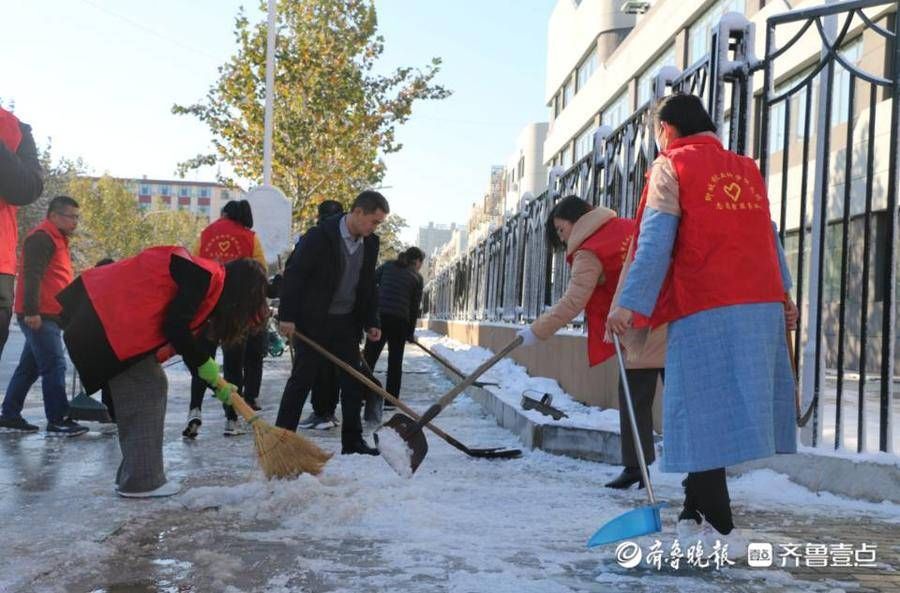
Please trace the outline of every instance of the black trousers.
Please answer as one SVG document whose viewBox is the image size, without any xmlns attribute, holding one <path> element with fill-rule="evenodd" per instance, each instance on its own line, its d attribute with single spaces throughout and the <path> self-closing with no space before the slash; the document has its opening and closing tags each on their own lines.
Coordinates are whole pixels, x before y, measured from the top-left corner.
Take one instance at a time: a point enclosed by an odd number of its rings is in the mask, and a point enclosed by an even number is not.
<svg viewBox="0 0 900 593">
<path fill-rule="evenodd" d="M 259 373 L 258 378 L 253 376 L 253 372 L 245 373 L 245 354 L 247 350 L 246 342 L 223 348 L 223 374 L 225 381 L 235 385 L 240 393 L 250 401 L 254 401 L 258 394 L 261 377 L 261 363 L 259 367 Z M 203 400 L 209 385 L 192 372 L 190 408 L 202 408 Z M 204 350 L 208 353 L 210 357 L 214 358 L 218 347 L 217 343 L 202 335 L 198 340 Z M 237 414 L 232 406 L 222 404 L 226 417 L 230 420 L 237 420 Z M 247 377 L 254 382 L 256 391 L 252 398 L 244 390 Z"/>
<path fill-rule="evenodd" d="M 657 383 L 657 377 L 663 375 L 664 369 L 658 368 L 651 369 L 627 369 L 626 374 L 632 398 L 640 440 L 646 464 L 650 466 L 655 460 L 655 450 L 653 440 L 653 426 L 652 409 Z M 635 467 L 639 466 L 626 405 L 624 388 L 620 380 L 618 393 L 619 399 L 619 408 L 622 464 L 627 467 Z"/>
<path fill-rule="evenodd" d="M 385 314 L 381 317 L 382 329 L 381 339 L 376 342 L 366 341 L 364 356 L 369 367 L 374 371 L 376 364 L 385 345 L 389 347 L 386 390 L 399 399 L 402 379 L 402 366 L 405 344 L 411 332 L 408 320 L 397 316 Z"/>
<path fill-rule="evenodd" d="M 223 358 L 225 379 L 236 386 L 243 397 L 249 402 L 256 402 L 260 392 L 263 368 L 263 361 L 265 357 L 267 344 L 267 338 L 265 330 L 255 334 L 251 334 L 241 343 L 223 350 Z"/>
<path fill-rule="evenodd" d="M 303 406 L 322 369 L 334 365 L 304 343 L 297 344 L 297 349 L 291 375 L 284 390 L 276 422 L 277 426 L 294 432 L 298 425 Z M 359 355 L 359 344 L 361 333 L 352 315 L 329 315 L 326 323 L 327 331 L 317 340 L 320 345 L 348 364 L 362 372 L 362 362 Z M 360 414 L 363 390 L 359 383 L 345 373 L 339 371 L 338 380 L 343 415 L 342 428 L 342 439 L 345 444 L 354 443 L 362 438 L 362 426 Z"/>
<path fill-rule="evenodd" d="M 706 471 L 689 473 L 683 482 L 685 497 L 683 509 L 678 519 L 692 518 L 699 519 L 698 514 L 714 527 L 720 533 L 726 535 L 732 531 L 734 527 L 729 495 L 727 485 L 725 469 L 719 468 Z"/>
<path fill-rule="evenodd" d="M 325 418 L 329 418 L 335 415 L 339 397 L 338 371 L 336 366 L 330 363 L 326 363 L 320 368 L 311 389 L 312 397 L 311 396 L 313 411 L 315 415 Z M 299 350 L 296 346 L 295 349 Z"/>
</svg>

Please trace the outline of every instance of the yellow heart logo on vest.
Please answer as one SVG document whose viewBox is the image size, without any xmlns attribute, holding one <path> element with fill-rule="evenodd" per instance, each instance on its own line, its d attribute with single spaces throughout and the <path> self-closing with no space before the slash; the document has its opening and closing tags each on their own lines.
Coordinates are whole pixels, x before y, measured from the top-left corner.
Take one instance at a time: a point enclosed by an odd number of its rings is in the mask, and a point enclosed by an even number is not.
<svg viewBox="0 0 900 593">
<path fill-rule="evenodd" d="M 723 190 L 726 194 L 734 203 L 739 201 L 742 189 L 740 185 L 735 182 L 733 182 L 728 185 L 723 187 Z"/>
</svg>

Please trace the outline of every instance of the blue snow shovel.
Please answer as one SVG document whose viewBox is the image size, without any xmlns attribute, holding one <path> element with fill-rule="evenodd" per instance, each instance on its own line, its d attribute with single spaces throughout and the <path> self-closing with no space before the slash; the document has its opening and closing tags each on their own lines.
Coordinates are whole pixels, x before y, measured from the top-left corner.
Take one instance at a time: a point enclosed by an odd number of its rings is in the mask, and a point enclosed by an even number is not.
<svg viewBox="0 0 900 593">
<path fill-rule="evenodd" d="M 624 392 L 635 447 L 643 479 L 649 499 L 650 505 L 637 508 L 622 514 L 606 523 L 592 535 L 587 544 L 589 548 L 622 540 L 629 539 L 662 531 L 660 509 L 666 506 L 665 502 L 658 503 L 655 498 L 647 469 L 642 446 L 636 422 L 635 414 L 625 369 L 623 357 L 618 336 L 614 334 L 613 339 L 616 351 L 619 370 Z"/>
</svg>

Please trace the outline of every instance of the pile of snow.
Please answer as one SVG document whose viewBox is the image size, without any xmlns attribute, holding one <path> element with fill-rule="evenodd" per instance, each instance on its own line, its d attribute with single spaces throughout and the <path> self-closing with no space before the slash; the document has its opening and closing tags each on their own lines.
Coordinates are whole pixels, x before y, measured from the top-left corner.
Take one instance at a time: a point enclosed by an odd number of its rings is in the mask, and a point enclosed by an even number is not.
<svg viewBox="0 0 900 593">
<path fill-rule="evenodd" d="M 483 382 L 494 382 L 500 385 L 484 387 L 505 402 L 518 409 L 533 423 L 600 430 L 618 433 L 620 424 L 618 409 L 602 409 L 581 403 L 563 390 L 556 380 L 544 377 L 530 377 L 524 367 L 507 358 L 502 360 L 484 374 L 479 380 Z M 494 354 L 490 350 L 462 343 L 432 332 L 420 332 L 416 334 L 422 343 L 447 359 L 462 372 L 469 373 Z M 521 410 L 521 402 L 523 394 L 538 400 L 545 394 L 553 396 L 552 405 L 566 413 L 569 417 L 556 420 L 535 410 Z"/>
</svg>

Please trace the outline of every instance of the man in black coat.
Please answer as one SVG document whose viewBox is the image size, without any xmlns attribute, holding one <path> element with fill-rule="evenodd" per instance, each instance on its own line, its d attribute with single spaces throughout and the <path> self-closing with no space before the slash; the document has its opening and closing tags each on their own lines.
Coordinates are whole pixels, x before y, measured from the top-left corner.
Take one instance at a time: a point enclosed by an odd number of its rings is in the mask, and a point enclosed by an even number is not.
<svg viewBox="0 0 900 593">
<path fill-rule="evenodd" d="M 389 213 L 388 201 L 376 191 L 363 191 L 354 201 L 348 215 L 327 219 L 304 235 L 302 248 L 295 255 L 285 271 L 283 292 L 279 310 L 280 330 L 290 337 L 295 329 L 318 343 L 349 364 L 361 370 L 359 344 L 364 331 L 369 340 L 379 340 L 381 336 L 375 279 L 375 269 L 379 248 L 379 238 L 373 234 Z M 320 369 L 330 363 L 302 342 L 298 346 L 293 369 L 283 394 L 276 425 L 289 430 L 296 430 L 304 403 Z M 341 372 L 340 381 L 343 417 L 342 430 L 342 454 L 378 454 L 377 449 L 368 446 L 363 439 L 360 415 L 363 389 L 355 379 Z"/>
</svg>

